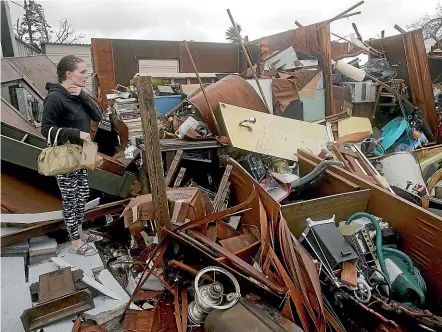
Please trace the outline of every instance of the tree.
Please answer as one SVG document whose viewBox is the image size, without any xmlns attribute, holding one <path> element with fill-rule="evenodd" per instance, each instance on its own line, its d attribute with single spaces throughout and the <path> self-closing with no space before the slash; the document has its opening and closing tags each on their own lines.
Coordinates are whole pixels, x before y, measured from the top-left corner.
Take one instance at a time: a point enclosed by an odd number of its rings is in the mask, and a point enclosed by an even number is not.
<svg viewBox="0 0 442 332">
<path fill-rule="evenodd" d="M 43 43 L 51 42 L 68 44 L 76 42 L 85 37 L 82 33 L 78 34 L 76 32 L 68 22 L 66 18 L 63 19 L 59 22 L 60 26 L 54 31 L 45 18 L 45 14 L 43 6 L 37 3 L 33 0 L 24 1 L 24 6 L 22 7 L 25 11 L 21 23 L 19 19 L 17 19 L 17 23 L 14 29 L 17 37 L 30 43 L 40 45 Z"/>
<path fill-rule="evenodd" d="M 34 0 L 25 0 L 23 8 L 25 11 L 21 23 L 17 20 L 16 32 L 19 38 L 23 38 L 28 42 L 32 44 L 36 43 L 40 44 L 43 42 L 48 42 L 52 33 L 51 27 L 48 23 L 45 17 L 44 10 L 41 4 L 36 3 Z"/>
<path fill-rule="evenodd" d="M 76 34 L 76 32 L 68 22 L 66 18 L 62 20 L 61 19 L 59 28 L 55 33 L 54 43 L 60 43 L 71 44 L 76 42 L 80 40 L 85 37 L 83 34 Z"/>
<path fill-rule="evenodd" d="M 232 26 L 227 29 L 225 34 L 226 36 L 226 40 L 228 40 L 232 43 L 240 43 L 240 41 L 237 36 L 235 30 L 233 26 Z M 241 32 L 241 29 L 240 25 L 237 25 L 238 31 Z"/>
<path fill-rule="evenodd" d="M 412 29 L 422 29 L 423 35 L 425 40 L 435 37 L 442 40 L 442 6 L 440 3 L 436 8 L 436 13 L 431 16 L 427 14 L 417 21 L 406 27 Z"/>
</svg>

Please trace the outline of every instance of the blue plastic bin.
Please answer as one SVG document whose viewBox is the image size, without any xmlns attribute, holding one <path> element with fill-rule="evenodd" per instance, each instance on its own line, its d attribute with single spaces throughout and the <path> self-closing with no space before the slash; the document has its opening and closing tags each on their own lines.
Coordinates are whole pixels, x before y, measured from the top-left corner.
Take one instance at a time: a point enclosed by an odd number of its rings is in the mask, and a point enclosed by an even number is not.
<svg viewBox="0 0 442 332">
<path fill-rule="evenodd" d="M 163 115 L 166 115 L 170 110 L 181 102 L 181 95 L 172 95 L 170 96 L 155 96 L 154 98 L 155 106 L 157 113 L 159 113 Z"/>
</svg>

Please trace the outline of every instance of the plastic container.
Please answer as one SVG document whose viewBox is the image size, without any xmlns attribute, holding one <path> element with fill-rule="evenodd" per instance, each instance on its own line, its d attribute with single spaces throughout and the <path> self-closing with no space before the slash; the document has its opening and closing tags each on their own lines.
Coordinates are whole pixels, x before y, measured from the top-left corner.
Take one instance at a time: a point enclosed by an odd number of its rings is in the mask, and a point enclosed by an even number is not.
<svg viewBox="0 0 442 332">
<path fill-rule="evenodd" d="M 157 113 L 162 114 L 160 115 L 165 115 L 173 108 L 178 105 L 181 101 L 181 95 L 173 95 L 169 96 L 155 96 L 154 98 L 155 106 Z"/>
</svg>

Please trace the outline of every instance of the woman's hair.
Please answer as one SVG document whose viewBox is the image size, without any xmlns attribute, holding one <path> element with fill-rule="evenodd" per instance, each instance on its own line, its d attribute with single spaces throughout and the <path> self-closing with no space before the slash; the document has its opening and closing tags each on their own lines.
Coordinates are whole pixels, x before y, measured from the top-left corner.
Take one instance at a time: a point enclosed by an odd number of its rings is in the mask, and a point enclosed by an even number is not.
<svg viewBox="0 0 442 332">
<path fill-rule="evenodd" d="M 60 61 L 57 66 L 57 71 L 58 79 L 59 83 L 62 83 L 66 78 L 66 73 L 67 71 L 71 71 L 71 72 L 75 70 L 78 63 L 82 63 L 86 61 L 74 55 L 68 55 L 63 57 Z"/>
</svg>

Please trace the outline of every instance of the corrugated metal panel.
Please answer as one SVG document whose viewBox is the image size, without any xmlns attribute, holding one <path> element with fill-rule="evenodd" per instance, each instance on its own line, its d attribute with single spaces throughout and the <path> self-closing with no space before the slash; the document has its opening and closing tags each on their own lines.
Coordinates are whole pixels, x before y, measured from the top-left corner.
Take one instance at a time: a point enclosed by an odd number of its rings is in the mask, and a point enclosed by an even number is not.
<svg viewBox="0 0 442 332">
<path fill-rule="evenodd" d="M 22 78 L 22 76 L 12 65 L 12 64 L 7 61 L 7 58 L 2 58 L 1 61 L 1 84 L 18 80 Z"/>
<path fill-rule="evenodd" d="M 57 82 L 56 66 L 47 56 L 43 55 L 37 56 L 20 57 L 8 58 L 4 58 L 1 60 L 2 72 L 2 77 L 1 79 L 2 83 L 12 81 L 19 79 L 23 79 L 26 83 L 32 87 L 39 96 L 43 99 L 46 97 L 47 93 L 45 86 L 47 82 Z M 6 76 L 3 76 L 4 72 L 3 68 L 5 65 L 8 68 L 5 72 Z"/>
<path fill-rule="evenodd" d="M 39 55 L 41 52 L 27 43 L 23 41 L 16 37 L 15 39 L 16 43 L 16 50 L 17 52 L 16 57 L 23 57 L 28 56 Z"/>
<path fill-rule="evenodd" d="M 10 125 L 21 129 L 29 133 L 42 137 L 40 131 L 36 128 L 23 117 L 18 110 L 17 110 L 8 102 L 1 96 L 1 121 L 6 123 Z"/>
<path fill-rule="evenodd" d="M 141 73 L 179 73 L 179 63 L 177 59 L 139 59 L 138 62 L 139 69 L 138 72 Z"/>
</svg>

